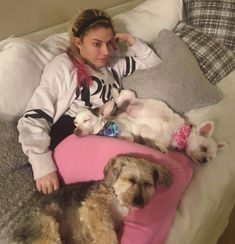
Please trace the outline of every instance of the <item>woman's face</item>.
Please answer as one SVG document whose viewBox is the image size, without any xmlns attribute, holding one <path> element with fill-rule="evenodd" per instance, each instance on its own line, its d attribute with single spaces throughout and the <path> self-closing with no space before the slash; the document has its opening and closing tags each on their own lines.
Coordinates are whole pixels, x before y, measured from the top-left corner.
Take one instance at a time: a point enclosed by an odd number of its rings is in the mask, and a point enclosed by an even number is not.
<svg viewBox="0 0 235 244">
<path fill-rule="evenodd" d="M 100 68 L 106 66 L 108 61 L 109 55 L 112 50 L 114 34 L 113 35 L 113 31 L 111 28 L 97 27 L 98 28 L 90 29 L 85 35 L 82 40 L 80 38 L 76 38 L 76 44 L 80 51 L 80 55 L 89 63 L 95 66 L 95 68 Z"/>
</svg>

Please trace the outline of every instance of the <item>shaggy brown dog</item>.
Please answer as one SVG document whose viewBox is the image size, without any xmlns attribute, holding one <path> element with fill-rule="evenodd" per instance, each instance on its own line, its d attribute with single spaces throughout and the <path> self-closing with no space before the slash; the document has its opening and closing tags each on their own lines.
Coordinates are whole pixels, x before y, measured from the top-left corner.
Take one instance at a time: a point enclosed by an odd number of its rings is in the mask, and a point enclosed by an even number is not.
<svg viewBox="0 0 235 244">
<path fill-rule="evenodd" d="M 95 183 L 88 187 L 86 194 L 81 198 L 81 189 L 77 185 L 63 189 L 44 198 L 43 202 L 38 207 L 34 207 L 22 221 L 14 232 L 13 238 L 15 243 L 30 244 L 28 243 L 39 244 L 65 243 L 68 244 L 89 244 L 93 243 L 100 244 L 117 244 L 118 240 L 116 234 L 116 230 L 124 218 L 134 208 L 141 208 L 149 202 L 154 193 L 157 184 L 165 186 L 169 186 L 172 180 L 169 171 L 164 167 L 156 163 L 153 163 L 145 159 L 128 155 L 120 155 L 111 159 L 106 166 L 104 170 L 104 180 Z"/>
</svg>

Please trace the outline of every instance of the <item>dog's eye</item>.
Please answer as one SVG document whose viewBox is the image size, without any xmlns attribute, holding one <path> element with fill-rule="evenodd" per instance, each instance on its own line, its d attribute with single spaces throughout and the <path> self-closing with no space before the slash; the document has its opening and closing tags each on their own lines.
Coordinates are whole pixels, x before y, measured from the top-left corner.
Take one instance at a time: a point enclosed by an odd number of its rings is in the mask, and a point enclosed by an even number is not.
<svg viewBox="0 0 235 244">
<path fill-rule="evenodd" d="M 144 186 L 147 187 L 152 187 L 154 185 L 152 183 L 148 182 L 144 182 Z"/>
<path fill-rule="evenodd" d="M 89 122 L 89 119 L 85 119 L 84 121 L 83 119 L 83 123 L 85 123 Z"/>
<path fill-rule="evenodd" d="M 201 146 L 200 149 L 201 152 L 207 153 L 207 147 L 203 146 Z"/>
<path fill-rule="evenodd" d="M 132 178 L 128 179 L 130 183 L 134 185 L 135 183 L 136 185 L 136 179 Z"/>
</svg>

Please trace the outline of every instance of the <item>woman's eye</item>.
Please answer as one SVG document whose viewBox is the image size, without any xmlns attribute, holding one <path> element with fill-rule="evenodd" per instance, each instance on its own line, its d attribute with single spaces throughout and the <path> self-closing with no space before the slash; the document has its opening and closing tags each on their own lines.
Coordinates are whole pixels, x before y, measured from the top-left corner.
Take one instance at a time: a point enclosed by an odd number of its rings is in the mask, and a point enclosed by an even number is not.
<svg viewBox="0 0 235 244">
<path fill-rule="evenodd" d="M 96 47 L 101 47 L 101 43 L 97 42 L 96 42 L 92 44 Z"/>
<path fill-rule="evenodd" d="M 107 44 L 107 48 L 108 46 L 109 48 L 114 46 L 114 42 L 113 41 L 109 41 Z"/>
</svg>

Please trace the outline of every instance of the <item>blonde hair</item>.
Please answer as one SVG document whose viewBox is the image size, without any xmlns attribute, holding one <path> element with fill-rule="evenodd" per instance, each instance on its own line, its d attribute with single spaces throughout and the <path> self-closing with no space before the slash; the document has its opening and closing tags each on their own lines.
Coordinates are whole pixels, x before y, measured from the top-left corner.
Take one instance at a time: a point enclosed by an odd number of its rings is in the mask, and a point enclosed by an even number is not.
<svg viewBox="0 0 235 244">
<path fill-rule="evenodd" d="M 89 30 L 98 27 L 111 28 L 114 34 L 114 30 L 111 18 L 109 17 L 107 13 L 101 10 L 95 9 L 87 9 L 83 11 L 80 14 L 74 18 L 71 23 L 68 31 L 69 35 L 70 46 L 68 49 L 69 54 L 73 56 L 75 58 L 80 56 L 79 49 L 77 48 L 75 40 L 77 36 L 78 37 L 82 40 Z"/>
</svg>

